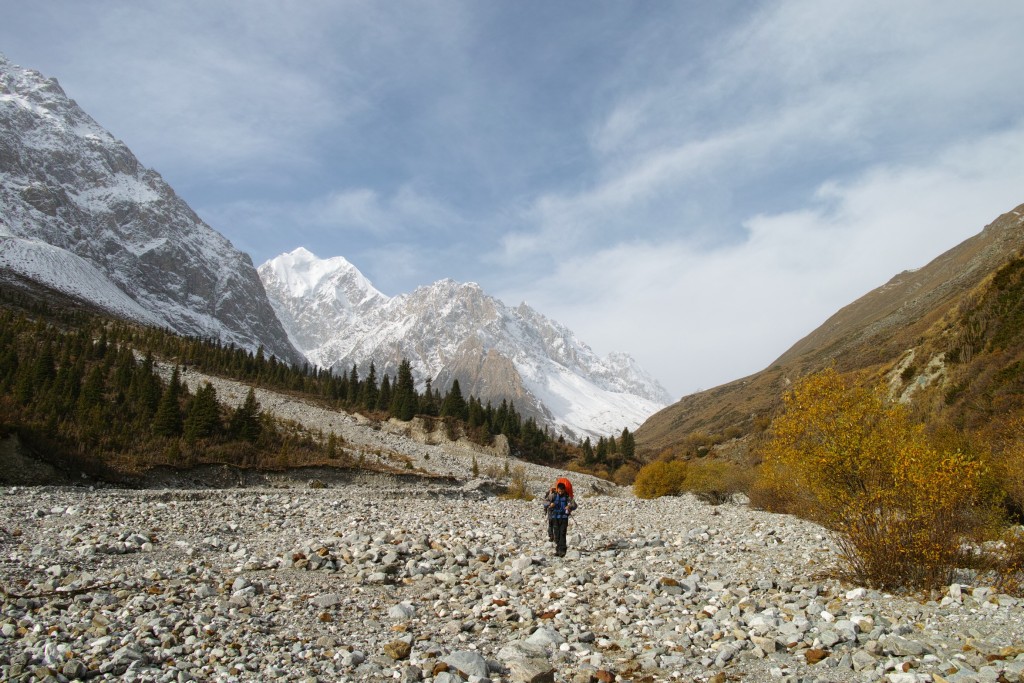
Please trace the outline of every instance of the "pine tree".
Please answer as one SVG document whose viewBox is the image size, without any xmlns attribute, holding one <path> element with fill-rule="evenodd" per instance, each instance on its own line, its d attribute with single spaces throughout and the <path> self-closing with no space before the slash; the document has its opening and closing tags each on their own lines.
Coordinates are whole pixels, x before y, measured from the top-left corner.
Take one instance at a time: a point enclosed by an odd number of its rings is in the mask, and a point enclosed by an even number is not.
<svg viewBox="0 0 1024 683">
<path fill-rule="evenodd" d="M 84 415 L 93 407 L 101 404 L 104 398 L 106 379 L 101 365 L 95 365 L 89 373 L 78 397 L 77 406 L 80 415 Z"/>
<path fill-rule="evenodd" d="M 431 416 L 438 416 L 440 412 L 441 402 L 437 396 L 436 391 L 433 387 L 431 378 L 427 377 L 425 383 L 425 390 L 419 401 L 418 410 L 420 414 Z"/>
<path fill-rule="evenodd" d="M 140 419 L 149 422 L 155 414 L 160 403 L 162 392 L 160 383 L 155 373 L 152 353 L 147 353 L 141 365 L 133 374 L 128 392 L 129 400 Z"/>
<path fill-rule="evenodd" d="M 477 397 L 471 396 L 469 401 L 468 416 L 467 423 L 470 429 L 476 429 L 486 424 L 486 414 L 483 407 Z"/>
<path fill-rule="evenodd" d="M 48 339 L 43 345 L 41 352 L 37 356 L 33 368 L 33 375 L 32 379 L 36 393 L 49 385 L 56 375 L 55 363 L 52 346 Z"/>
<path fill-rule="evenodd" d="M 516 410 L 513 402 L 509 402 L 507 412 L 501 432 L 510 438 L 518 438 L 521 433 L 522 424 L 521 417 Z"/>
<path fill-rule="evenodd" d="M 215 390 L 211 383 L 206 382 L 195 394 L 189 404 L 183 427 L 184 436 L 189 442 L 217 434 L 221 428 L 220 413 Z"/>
<path fill-rule="evenodd" d="M 19 363 L 18 355 L 12 342 L 6 346 L 0 345 L 4 350 L 0 351 L 0 392 L 5 392 L 13 385 Z"/>
<path fill-rule="evenodd" d="M 116 394 L 115 400 L 118 404 L 123 403 L 129 392 L 136 365 L 133 353 L 129 347 L 122 347 L 118 353 L 117 358 L 116 367 L 113 380 L 113 390 Z"/>
<path fill-rule="evenodd" d="M 357 368 L 355 364 L 353 364 L 349 376 L 347 394 L 346 399 L 349 405 L 354 406 L 358 400 L 360 388 L 360 383 Z"/>
<path fill-rule="evenodd" d="M 179 369 L 175 366 L 169 385 L 162 395 L 153 420 L 152 427 L 153 433 L 158 436 L 171 437 L 180 435 L 182 431 L 182 418 L 179 402 L 182 391 Z"/>
<path fill-rule="evenodd" d="M 415 416 L 418 400 L 410 363 L 407 359 L 403 359 L 400 364 L 389 412 L 399 420 L 408 421 Z"/>
<path fill-rule="evenodd" d="M 611 469 L 615 469 L 624 462 L 614 435 L 608 438 L 607 443 L 607 463 Z"/>
<path fill-rule="evenodd" d="M 362 386 L 361 391 L 361 400 L 360 402 L 365 409 L 372 410 L 376 408 L 379 392 L 377 384 L 375 365 L 373 361 L 371 361 L 367 377 Z"/>
<path fill-rule="evenodd" d="M 385 373 L 381 382 L 380 390 L 378 394 L 378 399 L 375 408 L 380 411 L 388 411 L 392 397 L 392 393 L 391 384 L 389 376 Z"/>
<path fill-rule="evenodd" d="M 585 465 L 591 465 L 595 463 L 596 459 L 593 447 L 591 443 L 590 437 L 587 437 L 582 444 L 583 461 Z"/>
<path fill-rule="evenodd" d="M 440 412 L 441 417 L 452 417 L 464 421 L 468 421 L 468 407 L 462 395 L 459 382 L 455 379 L 451 387 L 442 404 Z"/>
<path fill-rule="evenodd" d="M 628 428 L 624 428 L 621 435 L 620 440 L 619 449 L 623 458 L 626 460 L 632 460 L 635 456 L 635 437 L 629 432 Z"/>
<path fill-rule="evenodd" d="M 254 390 L 250 388 L 244 401 L 232 414 L 229 428 L 231 435 L 235 438 L 251 442 L 257 442 L 262 432 L 262 424 L 260 418 L 261 408 L 255 396 Z"/>
</svg>

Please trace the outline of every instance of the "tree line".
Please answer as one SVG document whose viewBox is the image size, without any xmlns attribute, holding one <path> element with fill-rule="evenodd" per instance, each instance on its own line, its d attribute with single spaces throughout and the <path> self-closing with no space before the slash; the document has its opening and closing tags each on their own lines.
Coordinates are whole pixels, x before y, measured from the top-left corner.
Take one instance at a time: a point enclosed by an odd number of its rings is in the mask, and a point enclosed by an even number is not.
<svg viewBox="0 0 1024 683">
<path fill-rule="evenodd" d="M 478 443 L 489 444 L 500 434 L 505 437 L 514 456 L 537 462 L 603 470 L 606 475 L 633 457 L 632 437 L 626 429 L 618 438 L 600 439 L 595 450 L 588 439 L 578 446 L 554 435 L 530 416 L 524 419 L 510 400 L 496 405 L 463 394 L 457 379 L 444 394 L 427 381 L 422 391 L 417 389 L 410 362 L 403 358 L 394 377 L 378 373 L 373 362 L 363 377 L 356 366 L 337 374 L 323 368 L 288 365 L 260 348 L 253 352 L 215 339 L 191 338 L 78 312 L 8 305 L 0 309 L 0 430 L 17 429 L 25 442 L 44 451 L 91 463 L 98 471 L 109 465 L 128 470 L 158 465 L 188 466 L 211 460 L 247 466 L 287 466 L 301 460 L 330 461 L 338 459 L 337 439 L 326 440 L 270 418 L 262 412 L 252 392 L 237 409 L 225 406 L 208 383 L 192 393 L 181 380 L 181 372 L 191 369 L 318 401 L 329 408 L 364 413 L 374 419 L 422 417 L 431 428 L 445 428 L 453 438 L 465 436 Z M 156 359 L 177 365 L 169 379 L 162 379 L 155 369 Z"/>
</svg>

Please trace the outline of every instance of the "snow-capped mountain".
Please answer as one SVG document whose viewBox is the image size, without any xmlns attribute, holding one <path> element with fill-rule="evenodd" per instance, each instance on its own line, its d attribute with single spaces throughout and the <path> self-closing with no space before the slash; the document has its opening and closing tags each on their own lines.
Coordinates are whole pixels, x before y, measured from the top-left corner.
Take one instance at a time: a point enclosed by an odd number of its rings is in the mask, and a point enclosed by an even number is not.
<svg viewBox="0 0 1024 683">
<path fill-rule="evenodd" d="M 128 148 L 100 126 L 66 96 L 57 81 L 15 65 L 0 54 L 0 276 L 7 280 L 29 281 L 118 315 L 168 328 L 183 334 L 213 337 L 253 350 L 260 345 L 287 363 L 303 362 L 273 311 L 250 258 L 234 248 L 228 240 L 204 223 L 157 173 L 142 166 Z"/>
<path fill-rule="evenodd" d="M 649 416 L 672 401 L 667 391 L 625 354 L 612 354 L 602 359 L 568 329 L 524 304 L 511 308 L 485 293 L 478 285 L 444 280 L 392 298 L 381 293 L 345 258 L 320 259 L 301 247 L 262 264 L 258 270 L 271 301 L 291 339 L 313 364 L 346 372 L 354 363 L 364 377 L 372 360 L 378 372 L 394 376 L 402 358 L 408 359 L 420 384 L 430 378 L 434 387 L 444 391 L 458 378 L 464 396 L 471 394 L 496 405 L 503 399 L 514 401 L 518 412 L 571 437 L 611 435 L 627 428 L 634 430 Z"/>
</svg>

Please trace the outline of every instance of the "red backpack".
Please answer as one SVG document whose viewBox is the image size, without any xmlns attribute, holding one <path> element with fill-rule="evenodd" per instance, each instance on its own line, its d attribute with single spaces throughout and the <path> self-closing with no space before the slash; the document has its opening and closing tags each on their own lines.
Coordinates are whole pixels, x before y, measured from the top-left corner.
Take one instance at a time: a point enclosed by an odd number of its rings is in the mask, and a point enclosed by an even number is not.
<svg viewBox="0 0 1024 683">
<path fill-rule="evenodd" d="M 566 490 L 566 493 L 571 497 L 573 497 L 573 490 L 571 482 L 565 477 L 561 477 L 556 480 L 556 488 L 558 484 L 563 484 Z"/>
</svg>

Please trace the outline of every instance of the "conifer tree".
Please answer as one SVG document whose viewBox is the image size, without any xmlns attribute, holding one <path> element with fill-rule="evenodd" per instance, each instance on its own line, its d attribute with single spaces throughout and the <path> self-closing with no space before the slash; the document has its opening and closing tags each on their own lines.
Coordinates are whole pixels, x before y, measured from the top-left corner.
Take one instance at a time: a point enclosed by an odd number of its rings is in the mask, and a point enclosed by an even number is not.
<svg viewBox="0 0 1024 683">
<path fill-rule="evenodd" d="M 513 402 L 509 402 L 507 412 L 504 423 L 502 427 L 502 433 L 511 438 L 518 438 L 521 433 L 521 428 L 522 424 L 521 417 L 516 410 Z"/>
<path fill-rule="evenodd" d="M 186 439 L 191 442 L 197 439 L 212 436 L 219 432 L 221 427 L 219 407 L 215 390 L 211 383 L 206 382 L 195 394 L 189 404 L 183 427 L 183 432 Z"/>
<path fill-rule="evenodd" d="M 407 421 L 412 419 L 415 415 L 418 402 L 411 365 L 407 359 L 403 359 L 399 366 L 390 409 L 390 414 L 400 420 Z"/>
<path fill-rule="evenodd" d="M 392 397 L 391 381 L 389 375 L 385 373 L 382 379 L 377 401 L 375 408 L 380 411 L 388 411 Z"/>
<path fill-rule="evenodd" d="M 620 438 L 619 450 L 624 460 L 629 460 L 635 458 L 635 439 L 628 429 L 629 428 L 624 428 Z"/>
<path fill-rule="evenodd" d="M 585 465 L 593 465 L 596 461 L 596 457 L 589 435 L 584 441 L 582 445 L 583 461 Z"/>
<path fill-rule="evenodd" d="M 129 390 L 136 366 L 134 356 L 130 348 L 126 347 L 122 347 L 117 356 L 116 368 L 114 373 L 113 384 L 113 390 L 116 394 L 115 400 L 118 404 L 123 403 L 128 394 Z"/>
<path fill-rule="evenodd" d="M 182 391 L 179 369 L 176 365 L 167 388 L 162 395 L 153 420 L 152 427 L 153 433 L 158 436 L 171 437 L 180 435 L 182 431 L 182 418 L 179 402 Z"/>
<path fill-rule="evenodd" d="M 616 468 L 623 462 L 614 434 L 607 439 L 607 454 L 606 461 L 610 468 Z"/>
<path fill-rule="evenodd" d="M 39 391 L 48 386 L 55 377 L 56 371 L 52 345 L 48 339 L 43 345 L 41 352 L 37 356 L 34 364 L 32 380 L 34 385 L 34 390 Z"/>
<path fill-rule="evenodd" d="M 467 424 L 472 429 L 480 428 L 486 424 L 486 414 L 483 407 L 480 402 L 475 396 L 471 396 L 469 402 Z"/>
<path fill-rule="evenodd" d="M 349 405 L 355 405 L 358 400 L 360 388 L 360 384 L 358 372 L 356 364 L 354 362 L 349 375 L 347 394 L 346 399 Z"/>
<path fill-rule="evenodd" d="M 86 414 L 89 409 L 102 403 L 104 397 L 105 383 L 105 378 L 102 366 L 95 364 L 88 374 L 86 381 L 82 387 L 78 397 L 78 410 L 81 415 Z"/>
<path fill-rule="evenodd" d="M 0 391 L 6 392 L 13 385 L 19 363 L 18 356 L 12 342 L 5 345 L 0 345 Z"/>
<path fill-rule="evenodd" d="M 257 442 L 262 432 L 262 426 L 260 418 L 261 407 L 256 399 L 254 391 L 251 387 L 244 401 L 233 413 L 230 420 L 230 433 L 235 438 L 252 442 Z"/>
<path fill-rule="evenodd" d="M 373 361 L 371 361 L 367 377 L 364 381 L 361 390 L 361 403 L 364 408 L 368 410 L 373 410 L 376 406 L 379 395 L 379 390 L 377 385 L 375 365 Z"/>
<path fill-rule="evenodd" d="M 508 421 L 509 409 L 507 400 L 503 398 L 497 409 L 494 412 L 493 418 L 491 422 L 494 433 L 501 434 L 507 434 L 506 430 Z"/>
<path fill-rule="evenodd" d="M 160 383 L 155 373 L 152 353 L 148 351 L 141 365 L 133 375 L 129 388 L 129 399 L 141 419 L 148 422 L 154 416 L 161 399 L 162 392 Z"/>
<path fill-rule="evenodd" d="M 462 395 L 458 379 L 454 379 L 451 387 L 442 404 L 440 412 L 441 417 L 452 417 L 464 421 L 468 421 L 468 407 Z"/>
<path fill-rule="evenodd" d="M 427 376 L 425 384 L 425 390 L 419 401 L 418 412 L 424 415 L 435 416 L 439 415 L 442 403 L 432 384 L 432 379 Z"/>
</svg>

